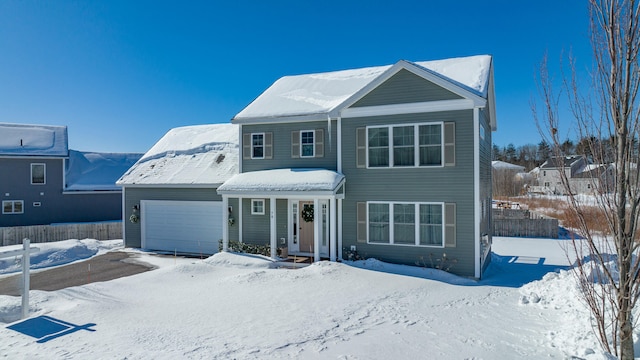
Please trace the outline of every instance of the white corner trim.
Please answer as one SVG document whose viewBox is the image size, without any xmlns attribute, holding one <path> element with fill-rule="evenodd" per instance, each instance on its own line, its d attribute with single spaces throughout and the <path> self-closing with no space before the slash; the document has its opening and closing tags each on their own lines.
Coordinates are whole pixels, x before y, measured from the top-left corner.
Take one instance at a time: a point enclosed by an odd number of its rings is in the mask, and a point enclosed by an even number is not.
<svg viewBox="0 0 640 360">
<path fill-rule="evenodd" d="M 481 276 L 481 251 L 480 246 L 481 238 L 480 229 L 481 213 L 480 186 L 480 152 L 479 129 L 479 108 L 474 108 L 473 113 L 473 139 L 474 159 L 473 163 L 474 169 L 474 243 L 475 263 L 474 265 L 475 269 L 475 277 L 479 279 Z"/>
<path fill-rule="evenodd" d="M 337 136 L 336 142 L 337 150 L 337 172 L 341 174 L 342 174 L 342 119 L 341 117 L 337 117 L 337 122 L 336 126 Z"/>
<path fill-rule="evenodd" d="M 447 100 L 426 102 L 388 105 L 372 106 L 360 107 L 343 109 L 341 112 L 341 116 L 345 118 L 352 118 L 374 116 L 382 116 L 398 114 L 402 114 L 423 113 L 443 111 L 464 110 L 474 109 L 475 105 L 473 101 L 468 99 L 458 99 L 454 100 Z"/>
</svg>

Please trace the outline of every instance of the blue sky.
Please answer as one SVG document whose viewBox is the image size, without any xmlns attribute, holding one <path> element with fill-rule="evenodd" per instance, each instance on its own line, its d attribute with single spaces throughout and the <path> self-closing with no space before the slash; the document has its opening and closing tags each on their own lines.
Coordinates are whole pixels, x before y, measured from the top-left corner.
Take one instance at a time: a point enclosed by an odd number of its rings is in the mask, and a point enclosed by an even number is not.
<svg viewBox="0 0 640 360">
<path fill-rule="evenodd" d="M 67 125 L 71 149 L 87 151 L 124 152 L 145 152 L 169 129 L 179 126 L 227 122 L 280 76 L 392 64 L 401 59 L 420 61 L 483 54 L 494 56 L 498 130 L 493 139 L 498 146 L 540 142 L 529 104 L 536 92 L 535 72 L 544 54 L 548 52 L 552 67 L 559 63 L 562 52 L 571 49 L 578 59 L 578 66 L 586 67 L 590 58 L 586 2 L 545 0 L 531 2 L 509 1 L 332 1 L 137 1 L 53 1 L 1 0 L 0 5 L 0 122 Z"/>
</svg>

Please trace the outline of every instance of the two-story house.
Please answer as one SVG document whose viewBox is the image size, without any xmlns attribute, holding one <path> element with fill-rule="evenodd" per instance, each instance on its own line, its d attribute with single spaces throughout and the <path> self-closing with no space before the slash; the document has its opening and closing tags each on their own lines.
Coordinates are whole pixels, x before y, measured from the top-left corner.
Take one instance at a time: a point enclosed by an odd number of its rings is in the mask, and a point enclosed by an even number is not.
<svg viewBox="0 0 640 360">
<path fill-rule="evenodd" d="M 552 157 L 546 161 L 540 166 L 538 176 L 539 189 L 535 189 L 540 192 L 564 195 L 569 194 L 562 181 L 562 172 L 566 177 L 570 191 L 574 194 L 583 194 L 604 193 L 612 191 L 615 176 L 611 165 L 606 165 L 592 164 L 585 156 L 577 155 L 562 157 Z"/>
<path fill-rule="evenodd" d="M 122 215 L 121 189 L 114 182 L 139 158 L 141 154 L 122 154 L 83 152 L 68 149 L 67 126 L 31 125 L 0 123 L 0 194 L 2 205 L 0 216 L 0 227 L 38 225 L 57 223 L 107 221 L 120 220 Z"/>
<path fill-rule="evenodd" d="M 332 261 L 348 258 L 355 254 L 394 263 L 437 265 L 444 261 L 450 262 L 452 273 L 478 278 L 489 261 L 491 238 L 491 134 L 496 128 L 492 59 L 489 55 L 423 62 L 398 61 L 395 65 L 284 77 L 278 80 L 231 120 L 238 125 L 241 154 L 239 174 L 226 181 L 217 190 L 229 211 L 223 213 L 223 243 L 226 251 L 229 240 L 269 245 L 274 258 L 278 247 L 287 248 L 288 253 L 312 256 L 315 261 L 325 257 Z"/>
</svg>

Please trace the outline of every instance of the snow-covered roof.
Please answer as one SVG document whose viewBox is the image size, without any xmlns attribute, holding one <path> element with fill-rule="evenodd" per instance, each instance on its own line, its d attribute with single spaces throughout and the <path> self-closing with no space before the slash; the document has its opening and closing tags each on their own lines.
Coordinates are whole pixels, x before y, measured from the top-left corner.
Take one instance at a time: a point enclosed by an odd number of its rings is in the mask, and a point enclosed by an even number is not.
<svg viewBox="0 0 640 360">
<path fill-rule="evenodd" d="M 295 193 L 299 192 L 312 193 L 335 193 L 343 182 L 345 177 L 341 174 L 330 170 L 322 169 L 294 168 L 287 168 L 285 169 L 278 169 L 258 171 L 237 174 L 220 186 L 217 191 L 221 194 L 230 193 L 271 193 L 275 192 L 284 193 Z"/>
<path fill-rule="evenodd" d="M 221 184 L 238 172 L 239 157 L 239 130 L 237 125 L 229 124 L 212 124 L 181 127 L 170 130 L 135 164 L 117 181 L 118 185 L 209 185 Z"/>
<path fill-rule="evenodd" d="M 491 63 L 491 56 L 487 55 L 474 56 L 431 61 L 412 62 L 401 61 L 394 65 L 383 66 L 331 72 L 282 77 L 273 84 L 250 104 L 234 117 L 234 120 L 312 115 L 329 113 L 394 66 L 412 65 L 427 72 L 437 76 L 451 84 L 457 86 L 478 96 L 486 99 L 488 95 Z"/>
<path fill-rule="evenodd" d="M 132 153 L 106 153 L 82 152 L 70 150 L 68 164 L 65 177 L 66 181 L 65 191 L 107 191 L 120 190 L 120 187 L 116 185 L 116 181 L 134 164 L 141 158 L 142 154 Z"/>
<path fill-rule="evenodd" d="M 64 157 L 68 156 L 68 139 L 66 126 L 38 125 L 32 125 L 5 123 L 0 123 L 0 155 L 31 156 L 45 156 Z"/>
<path fill-rule="evenodd" d="M 566 167 L 572 167 L 575 163 L 584 159 L 584 157 L 580 155 L 569 155 L 571 156 L 559 157 L 552 157 L 543 163 L 540 168 L 544 169 Z"/>
<path fill-rule="evenodd" d="M 507 162 L 499 161 L 492 161 L 492 166 L 494 169 L 507 170 L 520 171 L 524 171 L 525 167 L 520 165 L 512 164 Z"/>
</svg>

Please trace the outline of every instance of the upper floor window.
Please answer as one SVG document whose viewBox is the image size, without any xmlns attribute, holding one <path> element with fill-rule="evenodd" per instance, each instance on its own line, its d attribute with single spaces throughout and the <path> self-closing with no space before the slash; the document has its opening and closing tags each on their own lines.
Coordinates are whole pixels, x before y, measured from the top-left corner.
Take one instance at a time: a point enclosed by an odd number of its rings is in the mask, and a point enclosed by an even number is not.
<svg viewBox="0 0 640 360">
<path fill-rule="evenodd" d="M 314 157 L 315 153 L 315 144 L 314 140 L 315 136 L 314 137 L 315 133 L 312 129 L 311 131 L 300 131 L 300 153 L 301 157 Z"/>
<path fill-rule="evenodd" d="M 256 159 L 263 159 L 264 157 L 264 133 L 253 133 L 255 134 L 251 134 L 251 158 Z"/>
<path fill-rule="evenodd" d="M 312 130 L 293 130 L 291 133 L 291 158 L 324 158 L 324 129 L 319 128 Z"/>
<path fill-rule="evenodd" d="M 408 167 L 431 166 L 442 166 L 444 161 L 443 156 L 443 128 L 442 123 L 428 123 L 426 124 L 414 124 L 398 126 L 379 126 L 367 128 L 368 167 Z"/>
<path fill-rule="evenodd" d="M 45 184 L 46 182 L 46 165 L 41 163 L 32 163 L 31 166 L 31 184 Z"/>
<path fill-rule="evenodd" d="M 10 200 L 6 201 L 2 201 L 2 213 L 5 214 L 22 214 L 23 212 L 24 202 L 21 200 Z"/>
</svg>

